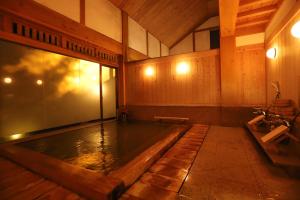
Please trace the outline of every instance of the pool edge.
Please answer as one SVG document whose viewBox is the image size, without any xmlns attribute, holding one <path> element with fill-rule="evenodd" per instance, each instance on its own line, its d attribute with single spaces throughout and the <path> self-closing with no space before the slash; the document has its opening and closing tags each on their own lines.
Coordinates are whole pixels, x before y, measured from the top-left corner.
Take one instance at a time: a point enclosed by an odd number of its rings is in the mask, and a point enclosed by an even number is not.
<svg viewBox="0 0 300 200">
<path fill-rule="evenodd" d="M 131 185 L 146 171 L 150 168 L 152 164 L 156 161 L 172 146 L 191 128 L 191 125 L 175 125 L 175 126 L 169 135 L 163 139 L 157 142 L 141 153 L 128 163 L 120 168 L 109 173 L 108 176 L 122 180 L 126 189 Z"/>
</svg>

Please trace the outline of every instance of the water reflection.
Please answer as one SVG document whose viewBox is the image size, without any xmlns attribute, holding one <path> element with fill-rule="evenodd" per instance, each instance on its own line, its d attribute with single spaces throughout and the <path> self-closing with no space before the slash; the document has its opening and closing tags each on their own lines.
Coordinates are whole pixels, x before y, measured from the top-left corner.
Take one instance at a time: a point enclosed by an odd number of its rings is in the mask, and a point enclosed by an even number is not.
<svg viewBox="0 0 300 200">
<path fill-rule="evenodd" d="M 169 133 L 171 126 L 167 124 L 140 122 L 130 122 L 126 123 L 116 122 L 109 122 L 102 125 L 76 130 L 54 136 L 19 144 L 24 147 L 29 148 L 36 151 L 41 152 L 59 159 L 64 160 L 69 163 L 93 170 L 99 171 L 106 174 L 110 171 L 123 165 L 160 139 L 164 137 Z"/>
</svg>

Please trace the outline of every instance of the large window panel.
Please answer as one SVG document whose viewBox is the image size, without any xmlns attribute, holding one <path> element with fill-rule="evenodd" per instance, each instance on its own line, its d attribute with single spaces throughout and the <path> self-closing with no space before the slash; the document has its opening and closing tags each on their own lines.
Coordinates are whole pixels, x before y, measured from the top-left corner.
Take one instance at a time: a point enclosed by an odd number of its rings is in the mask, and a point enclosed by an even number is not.
<svg viewBox="0 0 300 200">
<path fill-rule="evenodd" d="M 1 79 L 0 86 L 0 137 L 11 137 L 18 134 L 82 122 L 98 119 L 100 118 L 100 95 L 99 74 L 100 68 L 99 64 L 83 60 L 23 46 L 3 41 L 0 41 L 0 75 Z"/>
<path fill-rule="evenodd" d="M 110 68 L 105 66 L 102 66 L 102 86 L 103 106 L 103 117 L 104 119 L 117 117 L 116 116 L 116 71 L 114 68 Z"/>
</svg>

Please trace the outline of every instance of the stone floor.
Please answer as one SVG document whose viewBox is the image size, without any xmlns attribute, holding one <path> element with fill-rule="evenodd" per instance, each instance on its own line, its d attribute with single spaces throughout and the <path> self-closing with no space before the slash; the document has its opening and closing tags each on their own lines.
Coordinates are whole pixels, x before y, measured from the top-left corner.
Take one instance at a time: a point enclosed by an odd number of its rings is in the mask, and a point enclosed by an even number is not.
<svg viewBox="0 0 300 200">
<path fill-rule="evenodd" d="M 248 132 L 242 128 L 212 126 L 209 131 L 204 142 L 186 179 L 180 190 L 178 199 L 187 200 L 191 199 L 200 200 L 204 199 L 233 200 L 263 199 L 270 200 L 300 200 L 300 179 L 291 178 L 280 168 L 273 166 Z"/>
</svg>

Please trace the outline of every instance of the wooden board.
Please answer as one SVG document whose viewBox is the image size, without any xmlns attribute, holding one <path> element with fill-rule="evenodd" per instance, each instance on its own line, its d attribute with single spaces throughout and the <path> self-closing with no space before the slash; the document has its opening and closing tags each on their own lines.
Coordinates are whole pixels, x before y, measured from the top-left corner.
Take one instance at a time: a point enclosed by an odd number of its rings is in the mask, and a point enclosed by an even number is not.
<svg viewBox="0 0 300 200">
<path fill-rule="evenodd" d="M 0 150 L 1 148 L 0 155 L 10 159 L 31 170 L 57 183 L 90 199 L 108 199 L 115 198 L 119 193 L 122 189 L 122 185 L 121 180 L 110 177 L 109 178 L 96 172 L 75 166 L 40 153 L 32 151 L 28 149 L 20 147 L 16 145 L 1 145 Z"/>
<path fill-rule="evenodd" d="M 289 146 L 281 146 L 280 149 L 280 153 L 274 151 L 274 147 L 273 144 L 265 143 L 264 144 L 261 140 L 261 138 L 264 134 L 261 133 L 252 129 L 249 125 L 246 125 L 246 126 L 249 131 L 253 136 L 257 142 L 261 147 L 269 158 L 274 164 L 278 166 L 289 167 L 296 167 L 299 171 L 300 167 L 300 160 L 299 155 L 296 154 L 293 150 L 294 149 L 290 149 Z"/>
<path fill-rule="evenodd" d="M 0 157 L 0 195 L 1 199 L 34 199 L 38 198 L 42 199 L 46 198 L 49 199 L 62 200 L 64 199 L 77 200 L 84 199 L 76 194 L 48 180 L 47 180 L 40 176 L 29 171 L 2 157 Z"/>
</svg>

